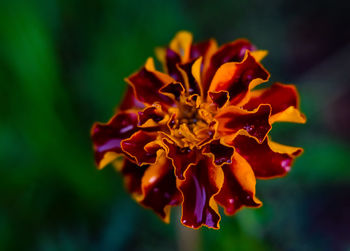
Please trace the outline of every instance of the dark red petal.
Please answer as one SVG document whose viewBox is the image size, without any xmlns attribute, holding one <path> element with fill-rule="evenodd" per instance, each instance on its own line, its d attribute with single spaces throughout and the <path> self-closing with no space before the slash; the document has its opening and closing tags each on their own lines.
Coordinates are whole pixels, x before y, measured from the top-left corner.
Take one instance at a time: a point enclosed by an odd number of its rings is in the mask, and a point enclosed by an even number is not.
<svg viewBox="0 0 350 251">
<path fill-rule="evenodd" d="M 299 99 L 297 91 L 294 85 L 288 85 L 276 83 L 269 88 L 252 91 L 250 94 L 250 99 L 246 105 L 244 105 L 244 109 L 250 110 L 262 103 L 266 104 L 270 104 L 272 108 L 272 113 L 270 119 L 270 123 L 272 124 L 276 122 L 282 122 L 305 123 L 306 119 L 305 115 L 300 112 L 299 107 Z"/>
<path fill-rule="evenodd" d="M 176 144 L 172 143 L 168 140 L 164 138 L 163 142 L 167 147 L 167 157 L 171 159 L 174 167 L 175 169 L 175 174 L 177 178 L 183 180 L 184 178 L 183 174 L 187 169 L 189 165 L 194 164 L 198 161 L 197 158 L 197 150 L 195 149 L 191 149 L 187 147 L 183 148 L 178 147 Z"/>
<path fill-rule="evenodd" d="M 295 152 L 289 153 L 285 153 L 273 151 L 270 146 L 267 137 L 261 144 L 257 143 L 254 139 L 246 136 L 239 135 L 235 139 L 233 143 L 235 148 L 237 152 L 245 158 L 251 166 L 257 178 L 272 178 L 278 176 L 283 176 L 287 174 L 290 170 L 292 165 L 293 159 L 297 156 L 301 154 L 302 150 L 296 148 Z"/>
<path fill-rule="evenodd" d="M 181 57 L 177 53 L 172 50 L 168 48 L 167 47 L 166 54 L 166 65 L 168 74 L 175 80 L 179 82 L 183 82 L 183 78 L 178 68 L 177 69 L 177 64 L 181 63 Z"/>
<path fill-rule="evenodd" d="M 204 147 L 203 153 L 210 154 L 212 154 L 214 158 L 214 164 L 218 166 L 220 166 L 224 164 L 228 164 L 232 163 L 232 159 L 234 151 L 233 147 L 231 147 L 221 144 L 219 138 L 218 140 L 214 140 L 212 141 Z"/>
<path fill-rule="evenodd" d="M 227 215 L 232 215 L 238 211 L 242 206 L 253 207 L 258 207 L 263 204 L 255 197 L 255 188 L 256 182 L 254 174 L 250 166 L 244 158 L 237 153 L 235 153 L 232 164 L 228 165 L 223 165 L 222 167 L 224 174 L 224 182 L 222 187 L 219 193 L 215 196 L 215 200 L 221 205 L 223 206 Z"/>
<path fill-rule="evenodd" d="M 121 172 L 123 174 L 124 180 L 125 185 L 129 193 L 130 193 L 134 196 L 139 196 L 142 194 L 141 187 L 141 181 L 143 176 L 145 172 L 148 167 L 148 165 L 146 165 L 140 166 L 129 160 L 125 158 Z"/>
<path fill-rule="evenodd" d="M 255 109 L 257 107 L 261 104 L 270 104 L 272 108 L 271 116 L 286 109 L 291 106 L 298 108 L 299 104 L 297 91 L 294 85 L 286 85 L 278 83 L 274 83 L 270 88 L 254 91 L 251 93 L 251 97 L 248 103 L 244 105 L 244 109 L 251 110 Z"/>
<path fill-rule="evenodd" d="M 174 82 L 167 85 L 160 89 L 160 92 L 165 94 L 167 95 L 171 94 L 170 95 L 174 100 L 178 101 L 180 100 L 180 96 L 184 93 L 185 90 L 183 84 L 178 82 Z"/>
<path fill-rule="evenodd" d="M 149 107 L 148 107 L 142 111 L 138 112 L 138 125 L 141 126 L 145 123 L 150 119 L 157 123 L 163 119 L 165 117 L 161 114 L 160 113 L 158 109 L 157 111 L 157 107 L 153 106 Z"/>
<path fill-rule="evenodd" d="M 184 75 L 184 80 L 185 78 L 188 85 L 187 90 L 190 95 L 194 94 L 198 94 L 201 95 L 201 91 L 199 83 L 197 81 L 193 75 L 192 70 L 192 68 L 194 64 L 196 61 L 196 59 L 192 60 L 192 61 L 181 64 L 179 64 L 179 67 L 183 70 L 185 77 Z"/>
<path fill-rule="evenodd" d="M 262 105 L 255 110 L 251 112 L 246 111 L 238 108 L 234 106 L 229 106 L 224 108 L 217 114 L 215 118 L 219 122 L 218 128 L 218 132 L 222 135 L 232 135 L 232 136 L 240 130 L 244 130 L 250 135 L 254 137 L 259 141 L 262 142 L 265 138 L 272 126 L 269 124 L 269 120 L 271 108 L 269 105 Z"/>
<path fill-rule="evenodd" d="M 196 59 L 202 56 L 202 57 L 206 57 L 208 55 L 210 48 L 216 45 L 216 43 L 213 39 L 209 40 L 197 43 L 191 45 L 190 56 L 191 59 Z"/>
<path fill-rule="evenodd" d="M 217 105 L 218 108 L 220 108 L 224 106 L 229 99 L 229 95 L 227 91 L 221 91 L 217 92 L 209 92 L 209 96 L 213 102 L 213 103 Z"/>
<path fill-rule="evenodd" d="M 147 164 L 154 163 L 157 158 L 157 152 L 161 147 L 156 141 L 158 134 L 155 132 L 146 132 L 140 130 L 134 134 L 129 138 L 122 141 L 121 146 L 123 151 L 133 157 L 139 165 L 147 163 Z"/>
<path fill-rule="evenodd" d="M 179 204 L 182 200 L 182 196 L 180 192 L 176 186 L 176 178 L 175 178 L 171 161 L 163 155 L 164 156 L 160 157 L 156 163 L 149 166 L 144 175 L 142 179 L 142 187 L 143 197 L 140 201 L 141 204 L 147 207 L 152 209 L 167 222 L 169 221 L 170 206 L 174 206 Z"/>
<path fill-rule="evenodd" d="M 160 102 L 161 104 L 165 104 L 169 105 L 173 104 L 173 100 L 167 96 L 159 92 L 160 89 L 166 85 L 175 81 L 174 79 L 167 75 L 163 73 L 153 70 L 152 62 L 148 61 L 145 66 L 140 69 L 139 71 L 132 75 L 125 80 L 134 88 L 136 98 L 140 101 L 147 104 L 152 104 L 156 102 Z"/>
<path fill-rule="evenodd" d="M 269 74 L 254 58 L 248 51 L 246 56 L 241 63 L 228 63 L 221 66 L 216 73 L 213 79 L 209 88 L 209 91 L 218 91 L 225 90 L 229 92 L 230 98 L 230 103 L 236 105 L 240 103 L 247 95 L 250 90 L 257 85 L 265 81 L 269 78 Z"/>
<path fill-rule="evenodd" d="M 219 192 L 223 183 L 223 173 L 221 168 L 214 166 L 209 158 L 205 157 L 195 165 L 190 166 L 185 173 L 185 180 L 179 182 L 178 186 L 183 195 L 182 214 L 182 223 L 187 226 L 195 228 L 205 225 L 211 228 L 219 228 L 220 216 L 217 209 L 217 205 L 214 200 L 213 196 Z"/>
<path fill-rule="evenodd" d="M 120 144 L 122 140 L 127 138 L 131 136 L 137 129 L 137 115 L 134 113 L 125 111 L 117 114 L 106 124 L 96 123 L 92 126 L 91 135 L 93 143 L 96 164 L 101 168 L 114 159 L 110 159 L 109 161 L 103 161 L 103 160 L 107 153 L 122 153 L 121 146 Z"/>
<path fill-rule="evenodd" d="M 132 86 L 128 85 L 127 88 L 126 92 L 118 109 L 122 110 L 126 110 L 135 108 L 137 109 L 141 109 L 145 107 L 144 104 L 136 99 L 134 93 Z"/>
<path fill-rule="evenodd" d="M 208 88 L 212 79 L 216 72 L 222 64 L 229 62 L 241 62 L 243 59 L 247 50 L 251 51 L 256 49 L 255 48 L 248 40 L 242 39 L 241 39 L 234 41 L 235 42 L 225 44 L 218 49 L 213 55 L 210 60 L 209 66 L 207 70 L 204 74 L 204 86 Z"/>
</svg>

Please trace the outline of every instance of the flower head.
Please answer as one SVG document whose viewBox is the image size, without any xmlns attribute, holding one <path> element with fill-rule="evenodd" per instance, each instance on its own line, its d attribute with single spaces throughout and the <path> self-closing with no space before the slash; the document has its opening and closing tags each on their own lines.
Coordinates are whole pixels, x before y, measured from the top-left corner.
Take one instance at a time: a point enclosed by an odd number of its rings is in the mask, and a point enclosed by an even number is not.
<svg viewBox="0 0 350 251">
<path fill-rule="evenodd" d="M 92 136 L 96 163 L 100 169 L 112 162 L 123 175 L 127 189 L 140 204 L 155 211 L 164 221 L 169 222 L 170 207 L 182 205 L 182 215 L 181 222 L 188 227 L 198 228 L 204 225 L 211 228 L 219 228 L 220 215 L 218 211 L 218 205 L 223 207 L 227 215 L 232 215 L 243 207 L 259 207 L 263 204 L 255 195 L 256 178 L 267 179 L 286 175 L 291 168 L 293 160 L 302 153 L 302 149 L 283 145 L 271 141 L 268 134 L 275 122 L 287 122 L 304 123 L 306 119 L 300 111 L 297 91 L 294 86 L 276 83 L 270 87 L 253 90 L 257 86 L 268 81 L 270 75 L 260 62 L 267 52 L 258 50 L 248 40 L 242 39 L 218 47 L 214 39 L 199 43 L 192 43 L 192 35 L 187 32 L 179 32 L 167 48 L 157 48 L 156 53 L 164 68 L 164 72 L 156 70 L 153 59 L 149 58 L 141 69 L 126 79 L 128 86 L 125 96 L 116 113 L 106 124 L 95 123 L 92 129 Z M 124 156 L 121 162 L 119 156 Z"/>
</svg>

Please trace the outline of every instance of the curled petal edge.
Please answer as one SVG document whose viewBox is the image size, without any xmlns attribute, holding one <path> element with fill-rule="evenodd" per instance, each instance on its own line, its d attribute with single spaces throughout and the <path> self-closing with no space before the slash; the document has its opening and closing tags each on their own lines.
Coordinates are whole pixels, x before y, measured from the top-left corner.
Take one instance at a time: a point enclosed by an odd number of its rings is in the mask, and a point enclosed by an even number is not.
<svg viewBox="0 0 350 251">
<path fill-rule="evenodd" d="M 236 106 L 242 106 L 248 102 L 250 98 L 250 93 L 252 89 L 261 84 L 268 81 L 270 77 L 270 73 L 253 57 L 249 51 L 246 51 L 243 60 L 240 62 L 228 62 L 221 65 L 217 70 L 214 75 L 209 87 L 209 92 L 213 92 L 223 90 L 229 91 L 233 88 L 238 88 L 238 84 L 243 85 L 239 88 L 243 89 L 240 92 L 233 95 L 229 92 L 231 98 L 230 103 Z M 255 77 L 250 80 L 247 85 L 240 80 L 242 82 L 233 82 L 236 81 L 233 77 L 241 68 L 247 67 L 246 64 L 249 64 L 252 63 L 256 66 L 254 74 L 261 75 L 260 77 Z M 242 76 L 240 78 L 246 75 L 246 72 L 241 72 Z M 249 73 L 245 78 L 250 78 Z M 247 71 L 252 69 L 247 68 Z"/>
<path fill-rule="evenodd" d="M 182 194 L 183 195 L 182 208 L 182 214 L 181 221 L 184 226 L 194 229 L 197 229 L 203 226 L 214 229 L 219 229 L 221 217 L 218 210 L 218 206 L 214 198 L 220 191 L 224 181 L 224 175 L 222 169 L 215 167 L 211 165 L 211 161 L 207 159 L 201 159 L 207 163 L 200 168 L 207 168 L 207 170 L 200 170 L 203 171 L 202 180 L 203 178 L 205 183 L 207 178 L 210 185 L 204 186 L 205 191 L 200 188 L 200 184 L 197 178 L 197 175 L 190 175 L 192 168 L 196 170 L 195 165 L 190 166 L 185 173 L 185 180 L 183 181 L 177 180 L 177 186 Z M 194 183 L 196 193 L 200 192 L 200 197 L 204 195 L 204 199 L 207 200 L 206 196 L 209 192 L 210 197 L 205 204 L 195 202 L 195 207 L 199 207 L 200 214 L 206 213 L 206 217 L 201 216 L 201 221 L 195 225 L 191 224 L 188 219 L 185 218 L 185 215 L 189 216 L 184 213 L 185 209 L 184 205 L 189 203 L 188 198 L 187 198 L 189 194 L 186 195 L 185 186 L 187 182 Z M 217 222 L 211 222 L 213 219 L 207 216 L 213 213 L 217 218 Z M 212 211 L 209 213 L 208 211 L 204 211 L 205 208 Z M 209 190 L 214 188 L 214 192 Z M 207 225 L 213 223 L 216 225 Z M 192 176 L 195 179 L 191 180 Z M 196 200 L 198 197 L 196 194 Z"/>
<path fill-rule="evenodd" d="M 293 147 L 284 145 L 274 142 L 267 138 L 261 143 L 259 143 L 251 137 L 242 134 L 237 136 L 232 143 L 236 150 L 249 163 L 253 170 L 257 179 L 268 179 L 280 177 L 283 177 L 288 174 L 291 168 L 296 157 L 300 156 L 303 152 L 303 149 L 298 147 Z M 266 160 L 269 164 L 264 165 Z"/>
<path fill-rule="evenodd" d="M 121 141 L 121 148 L 123 152 L 132 158 L 139 165 L 153 164 L 157 161 L 158 157 L 158 152 L 163 149 L 164 149 L 164 145 L 159 137 L 158 132 L 147 132 L 139 130 L 130 137 Z M 136 149 L 135 145 L 142 145 L 142 148 Z"/>
<path fill-rule="evenodd" d="M 226 141 L 224 142 L 231 141 L 239 134 L 243 134 L 253 138 L 259 143 L 263 142 L 266 138 L 269 132 L 271 131 L 272 127 L 270 120 L 271 112 L 271 106 L 268 104 L 262 104 L 255 109 L 251 111 L 247 111 L 242 109 L 235 106 L 227 106 L 222 109 L 215 117 L 216 121 L 218 121 L 218 132 L 222 132 L 219 134 L 227 134 L 222 136 Z M 260 131 L 253 132 L 255 131 L 250 129 L 255 128 L 262 125 L 255 125 L 253 122 L 250 126 L 247 121 L 247 125 L 241 125 L 243 128 L 234 130 L 235 129 L 226 128 L 226 126 L 230 121 L 228 117 L 225 124 L 222 123 L 225 114 L 234 113 L 242 116 L 257 115 L 259 120 L 260 116 L 265 116 L 264 111 L 265 108 L 269 108 L 269 113 L 266 119 L 265 124 L 266 128 L 262 136 Z M 233 118 L 237 117 L 237 115 L 232 117 Z M 260 112 L 261 114 L 257 114 Z"/>
<path fill-rule="evenodd" d="M 229 165 L 225 165 L 224 173 L 226 172 L 224 183 L 222 188 L 220 192 L 215 197 L 219 205 L 223 206 L 226 215 L 233 215 L 244 207 L 249 207 L 258 208 L 262 206 L 262 202 L 255 196 L 256 191 L 255 187 L 256 185 L 256 181 L 254 173 L 248 162 L 240 155 L 235 151 L 233 159 L 233 163 Z M 244 198 L 238 196 L 242 193 L 245 193 Z M 234 194 L 238 192 L 238 195 Z"/>
<path fill-rule="evenodd" d="M 163 87 L 173 82 L 177 82 L 173 78 L 166 74 L 156 70 L 155 67 L 153 58 L 149 57 L 144 65 L 141 69 L 130 76 L 124 79 L 128 84 L 132 87 L 135 98 L 142 103 L 147 105 L 151 105 L 155 102 L 159 102 L 163 105 L 168 106 L 172 105 L 172 100 L 167 96 L 161 93 L 160 90 Z M 153 85 L 157 84 L 155 85 L 152 91 L 148 85 L 146 88 L 138 85 L 143 82 L 142 79 L 147 79 L 149 84 Z M 152 94 L 148 93 L 141 95 L 141 91 L 152 92 Z M 150 77 L 158 81 L 153 82 L 149 79 Z M 149 74 L 148 77 L 145 77 L 145 73 Z M 148 99 L 144 95 L 149 95 Z M 158 95 L 154 95 L 155 91 Z"/>
<path fill-rule="evenodd" d="M 189 59 L 190 55 L 190 51 L 193 38 L 191 33 L 187 31 L 179 31 L 175 36 L 170 43 L 169 48 L 181 56 L 182 63 L 183 62 L 187 62 Z"/>
<path fill-rule="evenodd" d="M 157 185 L 165 185 L 164 180 L 167 176 L 172 175 L 172 168 L 168 166 L 171 165 L 171 161 L 165 157 L 164 151 L 157 151 L 157 161 L 149 166 L 145 172 L 142 178 L 141 183 L 141 194 L 135 197 L 135 200 L 140 203 L 143 207 L 152 209 L 165 223 L 169 223 L 170 219 L 170 213 L 171 207 L 178 205 L 182 199 L 181 194 L 176 185 L 176 181 L 174 176 L 173 183 L 166 182 L 167 190 L 157 188 Z M 154 193 L 161 193 L 163 192 L 165 193 L 162 198 L 154 197 L 158 199 L 157 201 L 152 200 L 151 204 L 147 199 L 148 196 L 154 196 Z"/>
<path fill-rule="evenodd" d="M 192 165 L 196 165 L 199 161 L 197 151 L 196 149 L 188 149 L 187 148 L 188 152 L 184 151 L 181 151 L 177 146 L 175 142 L 172 142 L 172 140 L 165 137 L 164 139 L 163 137 L 163 142 L 167 158 L 169 158 L 172 162 L 172 164 L 174 168 L 174 174 L 176 178 L 180 180 L 184 180 L 185 179 L 184 174 L 188 168 Z M 176 158 L 179 157 L 179 159 Z M 184 157 L 184 162 L 183 160 Z"/>
<path fill-rule="evenodd" d="M 305 115 L 304 114 L 300 112 L 300 110 L 293 106 L 290 106 L 285 110 L 281 112 L 274 114 L 270 117 L 270 123 L 272 124 L 278 122 L 287 122 L 304 124 L 307 120 Z"/>
<path fill-rule="evenodd" d="M 212 164 L 217 167 L 221 167 L 226 164 L 231 164 L 233 160 L 234 154 L 234 148 L 233 146 L 226 143 L 225 142 L 225 138 L 219 138 L 221 139 L 214 140 L 214 139 L 209 142 L 203 147 L 202 154 L 206 155 L 212 160 Z M 218 148 L 218 152 L 210 148 L 217 146 Z M 228 156 L 223 157 L 226 153 Z M 220 157 L 221 154 L 221 159 Z"/>
</svg>

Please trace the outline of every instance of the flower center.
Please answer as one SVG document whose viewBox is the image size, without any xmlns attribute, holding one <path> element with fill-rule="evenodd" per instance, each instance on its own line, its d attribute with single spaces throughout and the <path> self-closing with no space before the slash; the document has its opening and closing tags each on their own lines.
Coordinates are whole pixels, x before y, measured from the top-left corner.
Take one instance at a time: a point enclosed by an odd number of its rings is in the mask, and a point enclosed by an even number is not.
<svg viewBox="0 0 350 251">
<path fill-rule="evenodd" d="M 177 110 L 177 115 L 173 126 L 171 130 L 171 135 L 173 139 L 179 147 L 184 148 L 188 148 L 192 149 L 195 147 L 200 148 L 206 142 L 211 139 L 214 133 L 213 126 L 213 118 L 212 113 L 206 110 L 208 103 L 203 103 L 197 95 L 193 95 L 189 97 L 181 96 L 179 103 Z"/>
</svg>

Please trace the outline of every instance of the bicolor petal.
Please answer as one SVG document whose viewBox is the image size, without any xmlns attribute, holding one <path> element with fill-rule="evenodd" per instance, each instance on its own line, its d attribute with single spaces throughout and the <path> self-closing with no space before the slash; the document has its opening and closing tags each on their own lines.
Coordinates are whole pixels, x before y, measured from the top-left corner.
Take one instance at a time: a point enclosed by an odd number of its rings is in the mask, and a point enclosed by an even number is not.
<svg viewBox="0 0 350 251">
<path fill-rule="evenodd" d="M 203 153 L 205 154 L 213 157 L 213 164 L 217 166 L 221 166 L 225 164 L 230 164 L 232 163 L 232 159 L 234 152 L 234 148 L 231 146 L 226 145 L 223 143 L 218 139 L 210 142 L 203 148 Z"/>
<path fill-rule="evenodd" d="M 204 225 L 215 229 L 219 228 L 220 217 L 214 197 L 220 190 L 223 184 L 224 176 L 222 169 L 214 166 L 209 158 L 202 158 L 197 164 L 189 167 L 186 172 L 184 181 L 178 181 L 178 186 L 183 195 L 182 212 L 182 218 L 181 220 L 184 225 L 193 228 L 198 228 Z"/>
<path fill-rule="evenodd" d="M 147 164 L 152 164 L 156 162 L 158 150 L 162 149 L 162 145 L 160 140 L 157 141 L 158 136 L 158 132 L 149 132 L 140 130 L 134 134 L 129 138 L 122 141 L 121 146 L 122 150 L 130 156 L 133 157 L 138 165 Z"/>
<path fill-rule="evenodd" d="M 295 158 L 303 152 L 301 148 L 290 147 L 284 146 L 274 143 L 271 144 L 269 139 L 267 137 L 261 144 L 257 143 L 254 139 L 246 136 L 240 135 L 235 138 L 233 144 L 237 152 L 246 159 L 251 166 L 253 170 L 256 177 L 264 179 L 276 177 L 280 177 L 286 175 L 291 169 L 292 164 Z"/>
<path fill-rule="evenodd" d="M 250 98 L 248 103 L 244 105 L 244 109 L 253 110 L 261 104 L 268 104 L 272 107 L 271 116 L 271 123 L 278 122 L 284 122 L 305 123 L 306 119 L 304 115 L 299 111 L 299 99 L 297 91 L 295 85 L 287 85 L 279 83 L 274 83 L 271 87 L 254 91 L 251 92 Z"/>
<path fill-rule="evenodd" d="M 220 135 L 224 136 L 228 136 L 231 141 L 241 129 L 249 135 L 256 138 L 261 143 L 266 137 L 271 128 L 269 121 L 271 111 L 271 107 L 268 105 L 261 105 L 253 111 L 250 112 L 239 108 L 235 106 L 228 106 L 223 109 L 219 111 L 215 118 L 218 122 L 218 131 Z"/>
<path fill-rule="evenodd" d="M 170 141 L 172 140 L 164 139 L 163 140 L 163 141 L 167 148 L 167 157 L 172 160 L 172 163 L 175 169 L 175 175 L 178 179 L 183 180 L 184 178 L 184 173 L 190 165 L 196 164 L 198 161 L 198 154 L 197 149 L 191 149 L 188 147 L 182 148 L 176 145 L 176 143 Z"/>
<path fill-rule="evenodd" d="M 155 211 L 165 222 L 169 222 L 170 212 L 170 207 L 178 205 L 182 200 L 182 196 L 180 192 L 176 186 L 176 179 L 173 173 L 173 168 L 170 159 L 166 158 L 163 150 L 159 155 L 157 162 L 149 166 L 145 172 L 142 178 L 142 196 L 138 200 L 140 204 Z"/>
<path fill-rule="evenodd" d="M 222 167 L 224 174 L 224 182 L 222 187 L 219 193 L 215 196 L 215 200 L 221 205 L 223 206 L 227 215 L 233 215 L 240 209 L 244 206 L 249 207 L 259 207 L 263 204 L 255 196 L 255 189 L 256 181 L 254 173 L 251 167 L 247 161 L 239 154 L 235 152 L 232 163 L 225 165 Z"/>
<path fill-rule="evenodd" d="M 160 72 L 155 70 L 153 60 L 152 58 L 149 58 L 146 63 L 144 67 L 143 67 L 137 72 L 126 79 L 127 82 L 132 86 L 134 90 L 135 96 L 138 100 L 145 104 L 152 104 L 155 102 L 159 102 L 162 104 L 170 105 L 174 103 L 169 97 L 159 92 L 161 88 L 175 81 L 174 79 L 166 74 Z"/>
<path fill-rule="evenodd" d="M 133 112 L 124 111 L 117 114 L 108 122 L 106 124 L 100 123 L 95 123 L 91 130 L 91 136 L 92 138 L 95 157 L 95 161 L 97 165 L 100 169 L 102 168 L 111 162 L 122 153 L 121 145 L 121 141 L 129 137 L 138 130 L 137 125 L 137 115 Z"/>
<path fill-rule="evenodd" d="M 207 91 L 214 76 L 217 70 L 224 64 L 230 62 L 241 62 L 243 59 L 247 51 L 252 51 L 256 48 L 248 40 L 244 39 L 239 39 L 229 43 L 225 44 L 218 49 L 210 58 L 210 60 L 204 70 L 203 76 L 204 90 Z"/>
<path fill-rule="evenodd" d="M 215 92 L 223 90 L 228 91 L 230 98 L 230 103 L 233 105 L 242 106 L 247 102 L 249 98 L 249 94 L 250 90 L 269 79 L 269 73 L 265 70 L 261 64 L 257 62 L 251 54 L 247 52 L 242 62 L 236 63 L 237 62 L 223 64 L 217 71 L 214 76 L 209 88 L 209 92 Z"/>
</svg>

